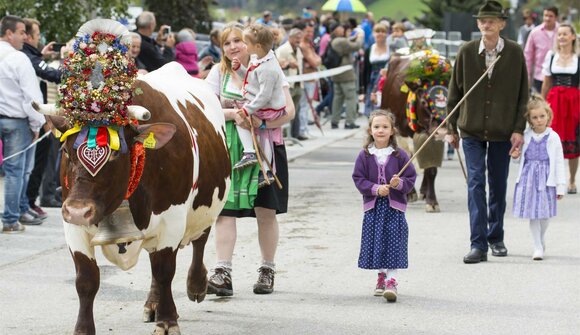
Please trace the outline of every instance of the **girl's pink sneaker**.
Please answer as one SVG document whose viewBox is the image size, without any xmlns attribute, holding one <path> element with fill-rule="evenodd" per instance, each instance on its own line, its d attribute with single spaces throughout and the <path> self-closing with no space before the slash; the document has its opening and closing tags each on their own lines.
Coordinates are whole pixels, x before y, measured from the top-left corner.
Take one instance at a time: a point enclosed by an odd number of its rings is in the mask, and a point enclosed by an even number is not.
<svg viewBox="0 0 580 335">
<path fill-rule="evenodd" d="M 397 298 L 397 285 L 398 285 L 397 281 L 393 278 L 389 279 L 391 280 L 386 281 L 386 286 L 384 291 L 383 296 L 388 302 L 396 302 Z"/>
<path fill-rule="evenodd" d="M 385 290 L 386 285 L 385 282 L 386 277 L 385 273 L 380 272 L 379 274 L 378 272 L 378 277 L 376 287 L 374 293 L 375 296 L 382 296 Z"/>
</svg>

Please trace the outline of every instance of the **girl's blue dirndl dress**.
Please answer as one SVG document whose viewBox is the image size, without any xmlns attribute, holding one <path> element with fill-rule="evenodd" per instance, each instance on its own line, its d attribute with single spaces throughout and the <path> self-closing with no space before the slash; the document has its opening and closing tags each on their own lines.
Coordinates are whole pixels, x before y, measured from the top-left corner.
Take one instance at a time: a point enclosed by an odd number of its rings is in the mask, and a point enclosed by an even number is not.
<svg viewBox="0 0 580 335">
<path fill-rule="evenodd" d="M 363 222 L 360 253 L 358 263 L 358 267 L 364 269 L 403 269 L 408 268 L 408 226 L 404 212 L 391 208 L 388 197 L 377 197 L 374 208 L 365 212 Z M 379 168 L 384 170 L 384 164 L 380 164 Z M 387 183 L 382 180 L 381 184 Z"/>
</svg>

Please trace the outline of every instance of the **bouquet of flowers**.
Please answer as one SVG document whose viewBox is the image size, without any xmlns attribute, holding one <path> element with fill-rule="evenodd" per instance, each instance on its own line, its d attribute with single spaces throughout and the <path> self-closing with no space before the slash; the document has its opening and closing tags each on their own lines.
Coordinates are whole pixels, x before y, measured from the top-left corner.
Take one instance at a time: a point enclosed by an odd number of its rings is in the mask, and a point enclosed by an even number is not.
<svg viewBox="0 0 580 335">
<path fill-rule="evenodd" d="M 412 60 L 407 70 L 406 77 L 406 81 L 415 83 L 419 85 L 425 82 L 429 82 L 434 81 L 446 83 L 450 80 L 452 67 L 448 59 L 432 52 L 433 51 L 426 50 L 423 55 Z"/>
<path fill-rule="evenodd" d="M 134 63 L 127 54 L 129 48 L 121 42 L 120 38 L 113 34 L 96 31 L 91 34 L 86 34 L 77 39 L 69 58 L 64 61 L 62 82 L 59 89 L 60 107 L 64 109 L 65 116 L 71 126 L 100 125 L 104 126 L 115 125 L 122 126 L 127 125 L 130 121 L 127 115 L 127 106 L 131 104 L 133 94 L 132 89 L 137 73 L 137 69 Z"/>
</svg>

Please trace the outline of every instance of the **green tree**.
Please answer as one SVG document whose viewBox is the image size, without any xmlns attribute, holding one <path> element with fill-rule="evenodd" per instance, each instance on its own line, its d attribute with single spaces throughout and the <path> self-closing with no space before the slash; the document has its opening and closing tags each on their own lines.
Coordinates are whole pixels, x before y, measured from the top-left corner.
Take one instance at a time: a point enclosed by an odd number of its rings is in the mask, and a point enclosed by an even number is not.
<svg viewBox="0 0 580 335">
<path fill-rule="evenodd" d="M 422 0 L 422 2 L 428 9 L 422 11 L 424 16 L 416 19 L 418 23 L 435 30 L 443 30 L 443 24 L 444 14 L 447 12 L 462 12 L 475 13 L 482 4 L 482 0 Z"/>
<path fill-rule="evenodd" d="M 119 18 L 127 15 L 127 10 L 130 0 L 102 0 L 97 2 L 90 0 L 0 0 L 0 16 L 4 16 L 8 14 L 37 19 L 41 24 L 41 30 L 45 36 L 47 41 L 52 41 L 65 42 L 74 37 L 79 27 L 88 20 L 99 17 L 106 18 Z"/>
<path fill-rule="evenodd" d="M 208 33 L 211 29 L 212 20 L 209 10 L 209 6 L 210 0 L 166 0 L 162 1 L 154 0 L 145 0 L 145 7 L 149 10 L 155 13 L 156 18 L 158 25 L 165 24 L 172 26 L 172 30 L 177 31 L 183 28 L 192 28 L 195 32 Z"/>
</svg>

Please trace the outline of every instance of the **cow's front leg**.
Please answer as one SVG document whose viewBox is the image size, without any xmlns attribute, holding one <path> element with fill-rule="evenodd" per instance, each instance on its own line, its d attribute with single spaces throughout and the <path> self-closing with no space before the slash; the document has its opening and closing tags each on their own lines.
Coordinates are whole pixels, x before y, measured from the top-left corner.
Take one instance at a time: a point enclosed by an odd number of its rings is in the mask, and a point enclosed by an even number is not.
<svg viewBox="0 0 580 335">
<path fill-rule="evenodd" d="M 437 173 L 437 169 L 438 168 L 434 167 L 424 169 L 424 177 L 423 181 L 425 185 L 426 212 L 440 212 L 440 210 L 435 191 L 435 181 Z"/>
<path fill-rule="evenodd" d="M 203 262 L 205 246 L 211 229 L 209 226 L 204 232 L 203 235 L 196 240 L 192 241 L 193 251 L 192 262 L 188 271 L 187 286 L 187 293 L 190 300 L 200 303 L 204 300 L 206 295 L 208 282 L 207 275 L 207 270 Z"/>
<path fill-rule="evenodd" d="M 143 322 L 154 322 L 155 320 L 157 307 L 159 303 L 159 290 L 156 282 L 154 277 L 152 275 L 150 289 L 147 300 L 144 306 Z"/>
<path fill-rule="evenodd" d="M 171 289 L 172 281 L 175 273 L 177 249 L 173 250 L 171 247 L 166 248 L 149 254 L 150 258 L 153 281 L 152 282 L 153 299 L 157 294 L 158 302 L 155 311 L 155 318 L 157 323 L 153 335 L 179 335 L 180 331 L 177 322 L 178 316 L 174 302 Z M 154 299 L 150 303 L 155 304 Z M 152 296 L 150 292 L 150 299 Z"/>
<path fill-rule="evenodd" d="M 100 273 L 96 261 L 79 252 L 71 252 L 75 266 L 76 272 L 76 288 L 79 299 L 79 310 L 77 320 L 75 327 L 74 335 L 92 335 L 96 334 L 93 313 L 93 307 L 94 299 L 99 288 L 100 278 Z"/>
</svg>

